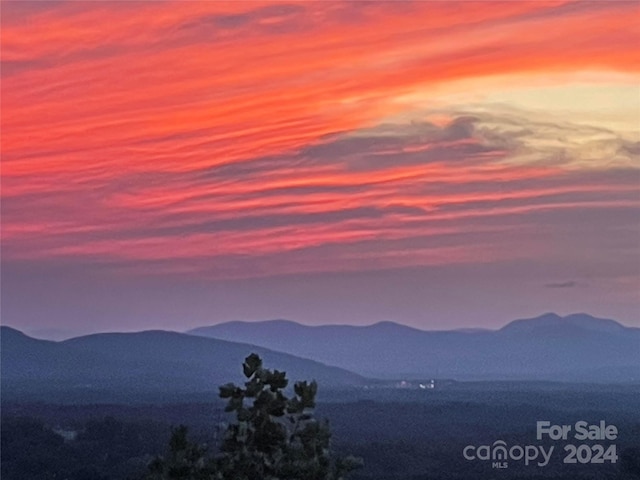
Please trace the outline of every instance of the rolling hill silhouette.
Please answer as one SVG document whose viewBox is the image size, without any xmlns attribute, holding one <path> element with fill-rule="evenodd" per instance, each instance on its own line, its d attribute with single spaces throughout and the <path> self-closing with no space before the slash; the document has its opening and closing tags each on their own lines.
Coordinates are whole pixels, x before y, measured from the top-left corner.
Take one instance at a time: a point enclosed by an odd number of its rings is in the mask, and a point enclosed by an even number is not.
<svg viewBox="0 0 640 480">
<path fill-rule="evenodd" d="M 312 379 L 327 387 L 343 387 L 363 384 L 365 380 L 357 374 L 309 360 L 255 346 L 167 331 L 148 331 L 136 333 L 107 333 L 84 336 L 58 342 L 34 339 L 13 328 L 2 326 L 1 331 L 1 376 L 3 399 L 11 397 L 12 393 L 73 392 L 130 392 L 133 396 L 137 392 L 197 392 L 217 390 L 217 386 L 231 381 L 242 382 L 241 363 L 250 352 L 258 353 L 268 366 L 286 371 L 290 381 Z"/>
</svg>

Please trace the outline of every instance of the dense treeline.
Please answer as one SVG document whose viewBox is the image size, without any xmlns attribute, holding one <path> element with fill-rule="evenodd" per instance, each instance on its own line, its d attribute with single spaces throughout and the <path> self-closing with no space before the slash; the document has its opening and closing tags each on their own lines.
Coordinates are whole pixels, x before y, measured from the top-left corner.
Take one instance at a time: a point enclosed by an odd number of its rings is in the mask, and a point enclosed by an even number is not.
<svg viewBox="0 0 640 480">
<path fill-rule="evenodd" d="M 615 395 L 585 398 L 584 406 L 557 392 L 554 399 L 543 400 L 544 407 L 534 405 L 540 398 L 531 398 L 528 404 L 520 393 L 504 394 L 490 402 L 462 400 L 386 402 L 368 400 L 343 403 L 319 404 L 317 416 L 330 418 L 333 435 L 333 447 L 336 454 L 353 454 L 364 458 L 365 467 L 352 475 L 353 480 L 472 480 L 497 478 L 507 480 L 519 478 L 533 480 L 640 479 L 640 421 L 637 397 Z M 203 404 L 118 406 L 114 405 L 2 405 L 2 479 L 7 480 L 41 480 L 59 478 L 74 480 L 124 480 L 140 478 L 156 455 L 166 453 L 172 425 L 188 424 L 191 439 L 214 449 L 220 440 L 215 424 L 228 420 L 222 412 L 222 404 Z M 594 423 L 602 419 L 617 426 L 621 434 L 616 442 L 620 458 L 615 465 L 564 465 L 558 460 L 544 468 L 511 464 L 507 470 L 492 470 L 489 465 L 464 460 L 461 452 L 465 445 L 489 443 L 501 438 L 511 444 L 535 443 L 535 422 L 538 418 L 570 423 L 583 419 Z"/>
<path fill-rule="evenodd" d="M 76 425 L 73 430 L 59 428 L 40 419 L 28 417 L 2 417 L 1 466 L 2 478 L 20 480 L 45 480 L 57 478 L 72 480 L 109 480 L 133 478 L 145 471 L 148 463 L 166 444 L 168 437 L 167 426 L 151 421 L 131 423 L 109 417 L 99 420 L 89 420 Z"/>
</svg>

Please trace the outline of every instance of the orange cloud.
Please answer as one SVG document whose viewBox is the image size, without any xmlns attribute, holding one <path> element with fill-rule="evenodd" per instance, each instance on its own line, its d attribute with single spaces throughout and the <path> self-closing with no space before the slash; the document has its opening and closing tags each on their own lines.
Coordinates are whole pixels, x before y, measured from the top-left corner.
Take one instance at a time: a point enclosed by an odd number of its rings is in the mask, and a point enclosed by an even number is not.
<svg viewBox="0 0 640 480">
<path fill-rule="evenodd" d="M 399 98 L 420 91 L 428 100 L 430 91 L 455 80 L 472 80 L 499 75 L 595 70 L 637 73 L 640 67 L 638 3 L 546 2 L 487 2 L 350 3 L 199 2 L 65 3 L 51 7 L 3 5 L 2 60 L 3 241 L 10 259 L 87 256 L 125 260 L 186 259 L 243 255 L 265 256 L 331 245 L 343 246 L 331 263 L 310 256 L 299 268 L 338 268 L 350 258 L 358 265 L 377 259 L 386 266 L 408 261 L 402 245 L 356 254 L 348 245 L 372 239 L 378 241 L 430 237 L 445 228 L 438 221 L 460 222 L 446 231 L 464 232 L 464 219 L 594 205 L 604 208 L 635 206 L 631 188 L 617 177 L 597 187 L 568 172 L 568 162 L 551 162 L 558 152 L 544 149 L 534 162 L 507 163 L 531 147 L 509 133 L 495 133 L 483 119 L 456 123 L 455 112 L 415 134 L 379 131 L 366 136 L 371 128 L 389 123 L 394 116 L 408 113 Z M 410 250 L 427 262 L 474 258 L 461 252 L 480 248 L 469 244 L 452 247 L 444 245 L 419 246 Z M 524 182 L 522 191 L 499 191 L 511 182 Z M 608 203 L 600 195 L 613 190 L 623 195 Z M 367 138 L 355 147 L 349 141 L 359 135 Z M 568 146 L 563 159 L 576 150 Z M 616 148 L 627 140 L 613 139 Z M 421 216 L 433 209 L 428 221 Z M 388 144 L 375 142 L 388 136 Z M 498 256 L 497 246 L 488 257 Z"/>
</svg>

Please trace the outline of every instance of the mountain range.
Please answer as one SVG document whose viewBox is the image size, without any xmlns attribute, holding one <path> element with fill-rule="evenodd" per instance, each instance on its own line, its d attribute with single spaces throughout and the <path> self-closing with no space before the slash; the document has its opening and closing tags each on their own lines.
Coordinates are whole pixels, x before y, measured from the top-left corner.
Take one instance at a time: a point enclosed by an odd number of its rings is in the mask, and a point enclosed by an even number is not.
<svg viewBox="0 0 640 480">
<path fill-rule="evenodd" d="M 195 329 L 185 333 L 162 331 L 93 334 L 60 341 L 39 340 L 7 326 L 0 327 L 2 401 L 14 398 L 50 399 L 62 393 L 65 398 L 84 398 L 93 401 L 107 401 L 110 393 L 119 392 L 127 400 L 143 392 L 151 397 L 215 391 L 220 384 L 243 381 L 240 364 L 252 351 L 262 356 L 266 366 L 287 372 L 289 380 L 316 379 L 323 388 L 363 387 L 369 385 L 393 385 L 388 380 L 452 379 L 457 380 L 542 380 L 603 383 L 640 382 L 640 329 L 624 326 L 615 321 L 579 314 L 562 317 L 549 313 L 536 318 L 516 320 L 498 330 L 471 329 L 444 331 L 426 331 L 390 322 L 383 322 L 368 326 L 329 325 L 312 327 L 285 320 L 254 322 L 231 322 Z"/>
<path fill-rule="evenodd" d="M 340 367 L 362 375 L 380 378 L 453 378 L 463 380 L 491 380 L 506 379 L 615 382 L 624 381 L 640 381 L 640 329 L 624 326 L 613 320 L 596 318 L 586 314 L 575 314 L 561 317 L 553 312 L 534 318 L 516 320 L 497 330 L 470 329 L 445 331 L 426 331 L 390 322 L 383 322 L 368 326 L 329 325 L 323 326 L 306 326 L 286 320 L 276 320 L 260 322 L 231 322 L 189 330 L 190 334 L 248 343 L 265 347 Z"/>
</svg>

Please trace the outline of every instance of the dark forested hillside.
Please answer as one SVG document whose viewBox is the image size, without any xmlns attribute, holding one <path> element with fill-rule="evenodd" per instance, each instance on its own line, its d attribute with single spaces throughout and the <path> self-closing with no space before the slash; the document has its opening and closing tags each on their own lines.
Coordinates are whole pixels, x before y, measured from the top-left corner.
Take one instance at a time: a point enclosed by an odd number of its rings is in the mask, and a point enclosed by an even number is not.
<svg viewBox="0 0 640 480">
<path fill-rule="evenodd" d="M 386 401 L 374 397 L 318 404 L 317 417 L 330 419 L 335 454 L 350 453 L 363 457 L 366 466 L 353 476 L 353 480 L 475 480 L 494 479 L 515 480 L 637 480 L 640 437 L 640 395 L 637 387 L 596 388 L 558 385 L 552 389 L 541 389 L 532 384 L 522 384 L 519 388 L 502 389 L 494 384 L 474 384 L 465 388 L 417 398 L 409 391 L 398 391 L 394 398 Z M 215 427 L 228 419 L 222 411 L 222 402 L 170 405 L 96 405 L 4 404 L 2 414 L 2 480 L 42 480 L 57 477 L 72 480 L 120 480 L 139 478 L 154 455 L 165 453 L 172 426 L 187 424 L 192 439 L 215 449 L 220 445 L 220 430 Z M 586 442 L 615 444 L 619 457 L 615 463 L 589 464 L 564 464 L 562 446 L 568 442 L 537 442 L 535 427 L 536 421 L 544 419 L 559 423 L 572 424 L 579 420 L 597 423 L 602 420 L 617 427 L 619 434 L 615 442 Z M 499 438 L 511 444 L 556 446 L 557 450 L 547 467 L 510 462 L 508 469 L 496 470 L 487 463 L 466 461 L 461 450 L 467 445 L 493 444 Z"/>
<path fill-rule="evenodd" d="M 2 326 L 1 339 L 2 400 L 23 399 L 50 400 L 54 397 L 74 401 L 109 401 L 109 398 L 130 401 L 142 398 L 150 399 L 150 395 L 187 394 L 216 391 L 218 386 L 229 381 L 241 379 L 237 366 L 249 353 L 254 352 L 291 373 L 292 378 L 313 378 L 329 387 L 362 385 L 364 381 L 362 377 L 342 369 L 249 345 L 199 337 L 172 332 L 154 331 L 130 333 L 97 334 L 59 342 L 53 342 L 33 339 L 14 329 Z"/>
</svg>

